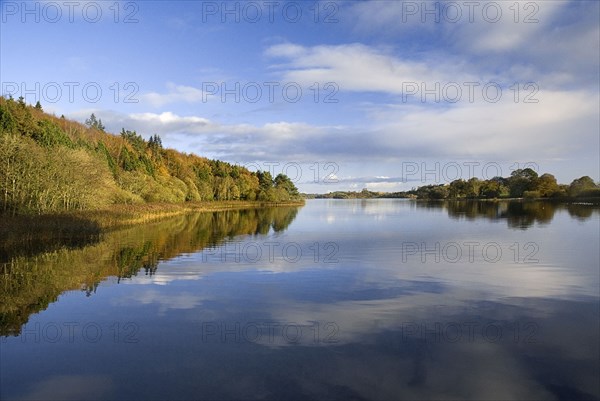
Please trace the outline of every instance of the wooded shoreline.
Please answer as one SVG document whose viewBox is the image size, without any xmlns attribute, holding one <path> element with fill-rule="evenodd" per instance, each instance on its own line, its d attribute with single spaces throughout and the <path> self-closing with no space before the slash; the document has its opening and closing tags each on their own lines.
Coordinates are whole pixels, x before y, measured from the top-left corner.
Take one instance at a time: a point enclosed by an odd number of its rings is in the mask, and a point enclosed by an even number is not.
<svg viewBox="0 0 600 401">
<path fill-rule="evenodd" d="M 273 207 L 303 206 L 305 202 L 301 200 L 295 201 L 272 202 L 256 201 L 224 201 L 173 203 L 154 203 L 121 205 L 114 205 L 109 208 L 98 210 L 73 211 L 38 215 L 0 215 L 0 249 L 8 249 L 12 246 L 21 245 L 28 242 L 55 240 L 70 242 L 94 237 L 106 232 L 138 224 L 148 223 L 171 217 L 190 213 L 205 212 L 215 212 Z"/>
<path fill-rule="evenodd" d="M 133 218 L 126 205 L 151 204 L 186 204 L 185 210 L 202 208 L 213 202 L 263 202 L 267 204 L 300 201 L 298 190 L 289 177 L 281 173 L 274 177 L 267 171 L 251 171 L 243 166 L 163 147 L 161 137 L 156 134 L 144 137 L 136 132 L 123 128 L 118 136 L 106 132 L 103 123 L 92 114 L 85 125 L 46 113 L 39 102 L 35 106 L 27 105 L 23 97 L 16 99 L 0 97 L 0 213 L 7 215 L 45 215 L 53 213 L 76 213 L 81 210 L 107 210 L 110 217 L 116 205 L 124 205 L 116 211 L 125 210 L 126 217 L 135 219 L 139 212 L 136 206 Z M 149 206 L 152 215 L 157 214 L 156 206 Z M 166 207 L 166 213 L 173 211 L 173 207 Z M 201 204 L 195 207 L 189 204 Z"/>
</svg>

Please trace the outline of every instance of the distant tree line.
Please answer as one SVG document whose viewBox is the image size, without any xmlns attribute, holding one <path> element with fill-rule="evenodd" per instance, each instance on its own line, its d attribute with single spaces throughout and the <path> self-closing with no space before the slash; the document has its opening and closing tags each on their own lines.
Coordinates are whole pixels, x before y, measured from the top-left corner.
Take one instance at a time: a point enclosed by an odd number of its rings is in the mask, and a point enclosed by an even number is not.
<svg viewBox="0 0 600 401">
<path fill-rule="evenodd" d="M 546 173 L 540 176 L 530 168 L 514 170 L 509 177 L 496 177 L 486 180 L 481 180 L 477 178 L 466 180 L 461 179 L 453 181 L 449 184 L 423 186 L 406 192 L 409 195 L 413 195 L 421 199 L 484 199 L 517 198 L 548 198 L 552 199 L 590 197 L 600 197 L 600 186 L 590 177 L 586 176 L 573 180 L 570 185 L 558 184 L 556 179 L 552 174 Z"/>
<path fill-rule="evenodd" d="M 242 167 L 217 160 L 213 160 L 164 148 L 160 136 L 154 134 L 147 141 L 136 132 L 123 129 L 119 136 L 107 133 L 101 120 L 92 114 L 85 125 L 45 113 L 39 101 L 35 106 L 27 105 L 22 97 L 18 99 L 0 97 L 0 213 L 20 214 L 25 213 L 46 213 L 73 210 L 104 208 L 112 204 L 154 202 L 181 202 L 235 200 L 282 202 L 299 200 L 300 196 L 293 182 L 283 174 L 273 177 L 267 172 L 252 172 Z"/>
<path fill-rule="evenodd" d="M 540 176 L 531 168 L 514 170 L 508 178 L 496 177 L 486 180 L 481 180 L 475 177 L 468 180 L 459 179 L 447 184 L 427 185 L 402 192 L 387 193 L 375 192 L 364 189 L 360 192 L 350 191 L 351 192 L 340 191 L 319 195 L 309 195 L 306 197 L 325 198 L 398 198 L 437 199 L 495 199 L 518 198 L 541 199 L 595 198 L 600 197 L 600 185 L 587 175 L 574 180 L 568 185 L 558 184 L 556 178 L 551 174 L 545 173 Z"/>
</svg>

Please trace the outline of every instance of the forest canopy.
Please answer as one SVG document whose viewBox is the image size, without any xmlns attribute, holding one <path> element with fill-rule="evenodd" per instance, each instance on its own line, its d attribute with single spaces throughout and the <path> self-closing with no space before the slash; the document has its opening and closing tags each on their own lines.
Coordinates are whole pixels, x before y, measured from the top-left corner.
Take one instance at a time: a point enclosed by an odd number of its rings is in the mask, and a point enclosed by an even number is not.
<svg viewBox="0 0 600 401">
<path fill-rule="evenodd" d="M 90 210 L 106 208 L 113 204 L 127 204 L 151 202 L 165 202 L 172 203 L 206 201 L 237 200 L 273 202 L 299 201 L 300 196 L 293 182 L 283 173 L 273 178 L 269 172 L 252 172 L 244 167 L 164 148 L 160 136 L 153 134 L 147 141 L 137 132 L 123 128 L 119 136 L 107 133 L 101 120 L 92 114 L 84 124 L 45 113 L 39 101 L 35 106 L 27 105 L 22 97 L 18 99 L 0 97 L 0 213 L 15 214 L 40 214 L 74 210 Z"/>
</svg>

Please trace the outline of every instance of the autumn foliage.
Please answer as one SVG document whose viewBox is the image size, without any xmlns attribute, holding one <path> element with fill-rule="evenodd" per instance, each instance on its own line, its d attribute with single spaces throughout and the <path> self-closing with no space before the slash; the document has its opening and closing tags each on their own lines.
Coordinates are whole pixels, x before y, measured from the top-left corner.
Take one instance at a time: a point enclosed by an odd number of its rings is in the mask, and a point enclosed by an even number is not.
<svg viewBox="0 0 600 401">
<path fill-rule="evenodd" d="M 119 136 L 105 132 L 102 122 L 93 115 L 83 124 L 45 113 L 40 105 L 27 105 L 22 98 L 17 100 L 0 97 L 0 214 L 42 214 L 61 211 L 102 209 L 114 204 L 132 204 L 154 202 L 180 203 L 185 202 L 242 200 L 252 201 L 281 202 L 299 199 L 298 190 L 285 174 L 273 178 L 269 172 L 252 172 L 240 166 L 164 148 L 159 135 L 153 135 L 147 140 L 135 132 L 123 129 Z"/>
</svg>

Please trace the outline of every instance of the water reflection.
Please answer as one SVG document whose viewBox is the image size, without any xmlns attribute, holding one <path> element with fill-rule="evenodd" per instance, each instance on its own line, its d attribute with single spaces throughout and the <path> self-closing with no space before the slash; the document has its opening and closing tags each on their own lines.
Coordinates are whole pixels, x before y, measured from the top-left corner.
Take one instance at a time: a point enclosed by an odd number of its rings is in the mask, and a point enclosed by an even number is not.
<svg viewBox="0 0 600 401">
<path fill-rule="evenodd" d="M 19 337 L 6 337 L 2 346 L 2 399 L 97 399 L 354 399 L 427 400 L 438 399 L 551 400 L 600 399 L 598 263 L 599 221 L 598 211 L 554 205 L 550 215 L 543 205 L 486 204 L 469 206 L 396 200 L 317 200 L 308 202 L 294 221 L 298 209 L 268 211 L 263 217 L 225 214 L 183 217 L 105 237 L 98 245 L 47 257 L 61 259 L 61 263 L 46 262 L 47 270 L 38 272 L 33 261 L 28 266 L 42 283 L 39 294 L 35 285 L 23 283 L 11 293 L 10 305 L 17 308 L 68 288 L 77 288 L 77 282 L 96 283 L 97 293 L 88 299 L 82 291 L 68 291 L 42 313 L 32 315 Z M 500 243 L 508 255 L 493 264 L 479 258 L 454 263 L 416 254 L 403 260 L 402 244 L 425 244 L 430 251 L 435 243 L 475 241 Z M 338 262 L 329 263 L 312 252 L 293 262 L 280 254 L 255 262 L 221 258 L 217 250 L 237 251 L 249 243 L 297 243 L 302 249 L 332 241 L 339 245 Z M 538 263 L 528 264 L 514 258 L 508 246 L 531 242 L 539 244 Z M 72 342 L 65 332 L 57 342 L 43 327 L 78 322 Z M 84 336 L 81 327 L 94 323 L 105 334 L 94 343 Z M 56 281 L 44 281 L 43 274 L 57 274 Z M 24 275 L 12 275 L 15 287 Z M 69 286 L 58 282 L 75 276 Z"/>
<path fill-rule="evenodd" d="M 76 216 L 64 215 L 55 216 L 51 215 L 45 216 L 20 216 L 16 217 L 3 215 L 0 219 L 0 264 L 4 263 L 17 256 L 29 257 L 44 253 L 52 252 L 62 248 L 73 249 L 81 248 L 99 241 L 101 230 L 97 223 Z"/>
<path fill-rule="evenodd" d="M 433 209 L 445 209 L 449 216 L 456 219 L 464 219 L 473 220 L 483 218 L 491 220 L 506 220 L 508 228 L 527 229 L 536 223 L 541 224 L 546 224 L 551 222 L 556 212 L 566 210 L 570 215 L 583 221 L 599 213 L 598 205 L 587 203 L 563 203 L 547 201 L 467 201 L 419 201 L 415 203 L 418 208 Z"/>
<path fill-rule="evenodd" d="M 138 226 L 108 233 L 78 246 L 71 246 L 70 242 L 61 242 L 57 239 L 49 240 L 50 244 L 40 245 L 24 255 L 21 246 L 4 255 L 8 262 L 0 264 L 0 286 L 2 290 L 0 308 L 0 335 L 19 335 L 21 327 L 31 314 L 45 309 L 64 291 L 80 288 L 88 296 L 95 293 L 100 282 L 111 275 L 117 277 L 117 281 L 137 275 L 140 271 L 150 276 L 156 273 L 159 262 L 173 258 L 183 253 L 192 253 L 207 247 L 214 247 L 238 235 L 264 235 L 271 231 L 280 232 L 286 229 L 298 213 L 298 207 L 280 207 L 207 213 L 199 213 L 176 217 L 152 224 Z"/>
</svg>

